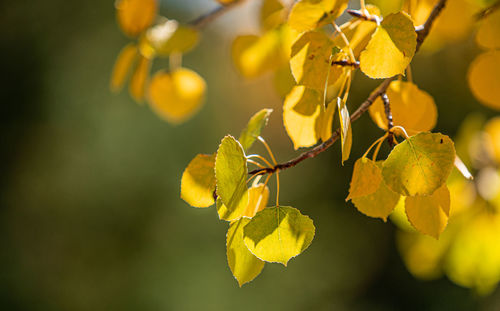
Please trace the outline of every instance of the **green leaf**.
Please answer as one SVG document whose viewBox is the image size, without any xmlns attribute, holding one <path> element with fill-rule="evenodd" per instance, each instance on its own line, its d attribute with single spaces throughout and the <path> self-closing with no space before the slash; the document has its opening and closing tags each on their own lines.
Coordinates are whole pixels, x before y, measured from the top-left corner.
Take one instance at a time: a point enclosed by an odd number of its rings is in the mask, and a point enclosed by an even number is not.
<svg viewBox="0 0 500 311">
<path fill-rule="evenodd" d="M 312 220 L 308 217 L 303 215 L 296 209 L 292 207 L 282 206 L 267 208 L 259 212 L 255 216 L 244 228 L 244 242 L 247 247 L 254 255 L 262 260 L 269 262 L 279 262 L 286 266 L 289 260 L 303 252 L 310 244 L 314 238 L 315 230 Z"/>
<path fill-rule="evenodd" d="M 302 32 L 315 29 L 333 22 L 346 9 L 348 0 L 303 0 L 296 3 L 291 10 L 288 22 L 292 28 L 300 32 Z"/>
<path fill-rule="evenodd" d="M 342 161 L 342 165 L 349 158 L 352 145 L 352 132 L 350 116 L 347 107 L 346 103 L 339 98 L 337 98 L 337 103 L 339 114 L 341 141 Z"/>
<path fill-rule="evenodd" d="M 213 194 L 215 190 L 216 184 L 214 168 L 215 166 L 215 154 L 210 155 L 202 154 L 198 154 L 189 164 L 183 173 L 181 181 L 181 198 L 193 207 L 208 207 L 214 204 L 214 198 Z"/>
<path fill-rule="evenodd" d="M 250 219 L 244 217 L 231 223 L 226 236 L 226 251 L 228 263 L 232 273 L 238 282 L 240 287 L 244 284 L 249 282 L 259 275 L 266 263 L 256 257 L 248 250 L 243 241 L 243 234 L 244 228 L 250 221 Z"/>
<path fill-rule="evenodd" d="M 368 76 L 372 78 L 386 78 L 394 76 L 398 74 L 403 74 L 413 57 L 416 49 L 417 37 L 411 18 L 405 13 L 401 12 L 395 14 L 391 14 L 384 19 L 373 35 L 365 50 L 360 54 L 360 69 Z"/>
<path fill-rule="evenodd" d="M 389 155 L 383 166 L 382 173 L 386 184 L 394 191 L 405 196 L 426 195 L 430 195 L 442 185 L 444 184 L 453 167 L 455 156 L 455 150 L 454 145 L 449 137 L 438 133 L 431 133 L 423 132 L 409 138 L 395 147 Z"/>
<path fill-rule="evenodd" d="M 217 194 L 225 208 L 220 210 L 218 205 L 219 215 L 220 219 L 231 221 L 240 218 L 249 202 L 247 186 L 246 182 L 248 173 L 247 162 L 244 151 L 240 143 L 229 135 L 222 139 L 221 143 L 218 150 L 215 163 L 215 170 L 217 190 Z"/>
<path fill-rule="evenodd" d="M 347 200 L 368 195 L 374 193 L 379 187 L 382 180 L 382 175 L 381 170 L 373 160 L 363 157 L 356 161 L 354 166 L 353 171 L 348 197 L 345 199 Z"/>
<path fill-rule="evenodd" d="M 271 109 L 263 109 L 258 112 L 252 116 L 247 125 L 240 135 L 239 140 L 244 149 L 244 150 L 248 150 L 252 145 L 260 134 L 262 130 L 267 124 L 269 117 L 273 110 Z"/>
</svg>

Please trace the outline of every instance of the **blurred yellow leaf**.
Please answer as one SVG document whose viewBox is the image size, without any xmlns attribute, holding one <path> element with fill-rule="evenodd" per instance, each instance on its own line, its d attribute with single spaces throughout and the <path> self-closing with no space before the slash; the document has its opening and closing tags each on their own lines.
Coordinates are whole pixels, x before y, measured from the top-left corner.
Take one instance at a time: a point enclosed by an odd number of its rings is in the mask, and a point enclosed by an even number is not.
<svg viewBox="0 0 500 311">
<path fill-rule="evenodd" d="M 295 208 L 286 206 L 278 206 L 271 208 L 267 208 L 256 214 L 244 228 L 244 242 L 248 249 L 259 259 L 269 262 L 279 262 L 286 266 L 289 260 L 303 252 L 311 243 L 314 237 L 315 232 L 315 228 L 311 219 L 307 216 L 303 215 Z"/>
<path fill-rule="evenodd" d="M 384 19 L 373 35 L 365 49 L 360 56 L 360 69 L 368 76 L 372 78 L 387 78 L 399 74 L 403 74 L 412 59 L 416 49 L 417 37 L 411 18 L 405 13 L 400 12 L 395 14 L 391 14 Z"/>
<path fill-rule="evenodd" d="M 352 177 L 350 185 L 349 194 L 346 200 L 364 196 L 374 193 L 379 188 L 382 181 L 382 174 L 380 169 L 375 162 L 365 157 L 363 157 L 358 159 L 355 163 L 353 170 Z"/>
<path fill-rule="evenodd" d="M 242 216 L 251 218 L 255 216 L 256 213 L 264 209 L 268 203 L 269 195 L 269 189 L 266 185 L 262 184 L 258 184 L 249 188 L 248 192 L 249 194 L 249 202 Z"/>
<path fill-rule="evenodd" d="M 388 96 L 393 119 L 393 124 L 401 126 L 411 132 L 416 132 L 429 131 L 435 126 L 437 119 L 437 108 L 432 97 L 426 92 L 421 90 L 414 84 L 410 82 L 396 81 L 392 81 L 386 92 Z M 378 97 L 370 107 L 369 112 L 372 119 L 380 128 L 387 130 L 388 124 L 387 117 L 385 113 L 385 108 L 382 100 Z"/>
<path fill-rule="evenodd" d="M 486 49 L 500 49 L 500 10 L 496 10 L 491 13 L 484 18 L 480 26 L 476 36 L 477 44 Z"/>
<path fill-rule="evenodd" d="M 151 66 L 151 60 L 148 59 L 142 56 L 140 56 L 139 60 L 135 69 L 132 75 L 129 86 L 129 92 L 136 102 L 142 103 L 145 95 L 147 83 L 149 78 L 149 74 Z"/>
<path fill-rule="evenodd" d="M 289 93 L 296 84 L 294 79 L 291 73 L 289 64 L 288 64 L 280 66 L 275 72 L 273 81 L 274 85 L 274 86 L 279 95 L 283 98 Z"/>
<path fill-rule="evenodd" d="M 135 61 L 138 56 L 138 50 L 135 44 L 130 43 L 123 48 L 117 58 L 113 70 L 111 80 L 110 87 L 113 92 L 119 91 L 123 86 L 126 79 Z"/>
<path fill-rule="evenodd" d="M 120 27 L 125 34 L 132 37 L 136 37 L 149 27 L 152 23 L 157 13 L 157 0 L 117 0 L 115 5 L 117 12 L 117 19 Z"/>
<path fill-rule="evenodd" d="M 149 102 L 151 107 L 159 116 L 172 123 L 181 123 L 193 115 L 202 105 L 205 97 L 206 85 L 205 81 L 195 72 L 185 68 L 180 68 L 170 73 L 166 72 L 160 72 L 154 75 L 149 87 Z"/>
<path fill-rule="evenodd" d="M 189 164 L 183 173 L 181 181 L 181 198 L 193 207 L 208 207 L 214 204 L 214 193 L 216 184 L 214 167 L 215 169 L 215 154 L 210 155 L 202 154 L 198 154 Z"/>
<path fill-rule="evenodd" d="M 328 104 L 327 109 L 322 108 L 318 117 L 316 123 L 315 129 L 317 138 L 322 140 L 323 142 L 331 138 L 332 134 L 332 129 L 333 121 L 335 110 L 337 105 L 335 104 L 334 100 Z"/>
<path fill-rule="evenodd" d="M 337 103 L 339 114 L 341 141 L 342 161 L 342 165 L 349 158 L 352 145 L 352 131 L 350 117 L 347 107 L 346 103 L 339 98 L 338 97 Z"/>
<path fill-rule="evenodd" d="M 405 207 L 409 222 L 420 232 L 431 236 L 438 239 L 440 234 L 443 232 L 448 222 L 450 207 L 450 194 L 446 184 L 444 184 L 431 195 L 419 195 L 406 197 L 405 203 Z"/>
<path fill-rule="evenodd" d="M 367 3 L 372 4 L 379 8 L 380 13 L 376 15 L 379 15 L 386 16 L 392 13 L 396 13 L 400 11 L 401 11 L 403 4 L 406 0 L 368 0 Z"/>
<path fill-rule="evenodd" d="M 243 230 L 250 220 L 249 218 L 242 218 L 231 223 L 226 236 L 227 241 L 226 242 L 227 256 L 228 264 L 234 277 L 235 277 L 238 282 L 240 287 L 244 284 L 249 282 L 259 275 L 266 263 L 256 257 L 248 250 L 243 241 Z"/>
<path fill-rule="evenodd" d="M 500 118 L 498 115 L 497 117 L 493 118 L 487 122 L 484 129 L 489 139 L 489 144 L 490 142 L 492 148 L 493 154 L 498 164 L 499 162 L 500 164 Z"/>
<path fill-rule="evenodd" d="M 263 30 L 269 30 L 278 26 L 285 22 L 286 18 L 286 13 L 283 4 L 278 0 L 264 0 L 261 7 L 260 14 L 260 23 Z"/>
<path fill-rule="evenodd" d="M 500 110 L 500 51 L 496 50 L 483 53 L 476 57 L 476 59 L 470 64 L 468 75 L 469 85 L 476 98 L 485 105 L 493 109 Z"/>
<path fill-rule="evenodd" d="M 292 28 L 300 32 L 303 32 L 315 29 L 331 23 L 339 16 L 343 13 L 347 6 L 348 0 L 302 0 L 295 3 L 289 15 L 288 22 Z"/>
<path fill-rule="evenodd" d="M 151 57 L 157 55 L 164 56 L 168 56 L 173 53 L 184 53 L 193 49 L 199 41 L 199 31 L 192 27 L 181 25 L 175 20 L 168 20 L 150 28 L 140 40 L 140 48 L 141 52 L 144 56 Z"/>
</svg>

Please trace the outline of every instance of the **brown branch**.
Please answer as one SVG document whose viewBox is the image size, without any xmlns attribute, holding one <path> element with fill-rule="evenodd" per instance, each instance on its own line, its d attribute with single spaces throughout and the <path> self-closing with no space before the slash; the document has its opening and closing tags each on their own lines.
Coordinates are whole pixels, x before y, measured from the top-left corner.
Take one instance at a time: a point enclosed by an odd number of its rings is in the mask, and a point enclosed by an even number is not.
<svg viewBox="0 0 500 311">
<path fill-rule="evenodd" d="M 362 19 L 367 21 L 371 21 L 377 23 L 377 24 L 381 22 L 381 19 L 374 15 L 368 15 L 359 10 L 354 10 L 348 9 L 350 10 L 346 10 L 347 13 L 354 17 Z"/>
<path fill-rule="evenodd" d="M 290 168 L 309 158 L 313 158 L 326 150 L 336 142 L 340 136 L 340 130 L 338 129 L 334 132 L 333 132 L 331 137 L 327 140 L 313 148 L 286 162 L 278 164 L 273 167 L 258 169 L 249 172 L 250 175 L 257 174 L 263 175 L 272 173 Z M 359 119 L 368 109 L 372 105 L 376 98 L 385 93 L 389 85 L 398 76 L 394 76 L 384 80 L 369 96 L 358 108 L 351 116 L 351 123 Z M 417 51 L 428 35 L 434 21 L 440 13 L 443 10 L 447 0 L 439 0 L 439 1 L 431 12 L 428 18 L 424 24 L 416 29 L 418 37 L 417 38 Z"/>
<path fill-rule="evenodd" d="M 497 1 L 497 2 L 482 10 L 476 14 L 475 13 L 475 18 L 477 21 L 482 19 L 486 17 L 492 13 L 496 10 L 500 8 L 500 1 Z"/>
<path fill-rule="evenodd" d="M 334 65 L 346 67 L 360 68 L 359 67 L 360 64 L 359 61 L 354 62 L 347 60 L 338 60 L 336 61 L 332 61 L 331 65 L 333 66 Z"/>
<path fill-rule="evenodd" d="M 386 116 L 388 123 L 388 135 L 387 140 L 389 145 L 391 149 L 394 147 L 394 139 L 393 134 L 391 130 L 394 127 L 392 113 L 391 111 L 389 98 L 385 92 L 380 96 L 384 104 L 384 108 Z"/>
<path fill-rule="evenodd" d="M 222 5 L 211 11 L 198 17 L 190 22 L 188 24 L 196 28 L 200 29 L 202 28 L 211 22 L 215 20 L 220 16 L 227 12 L 231 9 L 244 2 L 246 0 L 238 0 L 225 5 Z"/>
</svg>

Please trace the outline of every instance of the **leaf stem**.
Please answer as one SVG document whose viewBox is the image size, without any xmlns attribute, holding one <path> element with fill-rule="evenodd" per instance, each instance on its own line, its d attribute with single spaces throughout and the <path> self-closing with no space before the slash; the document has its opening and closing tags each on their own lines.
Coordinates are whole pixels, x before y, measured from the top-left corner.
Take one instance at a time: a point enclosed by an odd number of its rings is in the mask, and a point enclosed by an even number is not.
<svg viewBox="0 0 500 311">
<path fill-rule="evenodd" d="M 247 160 L 253 158 L 257 158 L 261 160 L 267 165 L 269 166 L 267 167 L 273 167 L 273 165 L 265 158 L 257 154 L 253 154 L 251 155 L 247 155 L 246 158 L 247 156 Z"/>
<path fill-rule="evenodd" d="M 257 139 L 264 145 L 272 160 L 275 166 L 276 164 L 277 166 L 277 162 L 271 149 L 264 139 L 260 136 L 258 136 Z M 270 166 L 272 166 L 271 164 Z"/>
</svg>

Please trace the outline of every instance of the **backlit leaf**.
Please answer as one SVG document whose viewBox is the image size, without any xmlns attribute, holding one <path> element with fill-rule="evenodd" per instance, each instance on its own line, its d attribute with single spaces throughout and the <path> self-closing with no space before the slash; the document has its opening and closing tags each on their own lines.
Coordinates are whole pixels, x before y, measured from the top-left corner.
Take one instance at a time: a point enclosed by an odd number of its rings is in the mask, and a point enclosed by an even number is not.
<svg viewBox="0 0 500 311">
<path fill-rule="evenodd" d="M 395 147 L 389 155 L 383 166 L 382 172 L 385 182 L 392 190 L 405 196 L 426 195 L 431 195 L 436 190 L 444 184 L 453 167 L 455 156 L 454 144 L 449 137 L 438 133 L 429 133 L 423 132 L 409 138 Z"/>
<path fill-rule="evenodd" d="M 180 68 L 170 73 L 163 71 L 158 72 L 153 78 L 149 87 L 149 102 L 151 107 L 159 116 L 172 123 L 180 123 L 188 119 L 200 108 L 204 101 L 206 88 L 206 84 L 203 78 L 193 71 L 185 68 Z"/>
<path fill-rule="evenodd" d="M 247 160 L 243 149 L 240 143 L 231 136 L 227 135 L 222 140 L 217 153 L 215 165 L 215 170 L 217 190 L 217 194 L 226 209 L 218 210 L 220 219 L 231 221 L 240 218 L 247 206 L 249 201 L 246 181 L 248 177 Z"/>
<path fill-rule="evenodd" d="M 136 67 L 132 75 L 129 86 L 129 92 L 136 102 L 141 103 L 143 101 L 149 76 L 149 72 L 151 67 L 151 60 L 148 59 L 142 56 L 140 56 Z"/>
<path fill-rule="evenodd" d="M 356 161 L 354 166 L 353 171 L 352 177 L 350 185 L 349 194 L 346 200 L 364 196 L 374 193 L 379 188 L 382 181 L 382 174 L 380 169 L 375 162 L 365 157 L 362 157 Z"/>
<path fill-rule="evenodd" d="M 490 143 L 494 159 L 495 158 L 498 164 L 499 162 L 500 164 L 500 116 L 497 116 L 488 121 L 484 128 L 484 130 L 486 133 Z"/>
<path fill-rule="evenodd" d="M 248 192 L 249 194 L 249 202 L 242 216 L 248 217 L 250 218 L 254 217 L 256 213 L 264 209 L 268 203 L 269 195 L 269 189 L 266 185 L 262 184 L 258 184 L 249 188 Z"/>
<path fill-rule="evenodd" d="M 264 30 L 267 30 L 278 27 L 280 24 L 284 23 L 286 18 L 285 13 L 286 13 L 283 4 L 278 0 L 264 0 L 260 12 L 260 19 L 261 25 Z"/>
<path fill-rule="evenodd" d="M 282 206 L 267 208 L 256 214 L 244 228 L 244 242 L 247 247 L 254 255 L 262 260 L 269 262 L 279 262 L 286 266 L 289 260 L 303 252 L 310 244 L 314 238 L 315 230 L 312 220 L 308 217 L 302 214 L 296 209 L 292 207 Z"/>
<path fill-rule="evenodd" d="M 495 50 L 481 54 L 471 63 L 468 75 L 469 85 L 475 97 L 485 105 L 496 110 L 500 110 L 500 50 Z"/>
<path fill-rule="evenodd" d="M 138 56 L 138 52 L 136 44 L 127 44 L 121 51 L 117 58 L 113 69 L 110 86 L 111 90 L 115 92 L 121 89 L 135 61 Z"/>
<path fill-rule="evenodd" d="M 265 264 L 265 262 L 257 258 L 248 250 L 243 241 L 243 230 L 250 220 L 249 218 L 242 218 L 231 223 L 226 236 L 226 251 L 228 263 L 233 275 L 238 282 L 240 287 L 244 284 L 251 281 L 260 274 Z"/>
<path fill-rule="evenodd" d="M 157 0 L 118 0 L 115 5 L 117 12 L 117 20 L 123 32 L 129 36 L 136 37 L 152 24 L 157 13 Z"/>
<path fill-rule="evenodd" d="M 312 30 L 328 24 L 332 22 L 343 13 L 347 6 L 348 0 L 302 0 L 294 4 L 289 16 L 288 22 L 292 28 L 300 32 Z"/>
<path fill-rule="evenodd" d="M 144 55 L 153 55 L 168 56 L 173 53 L 184 53 L 193 49 L 199 41 L 199 32 L 194 28 L 189 26 L 181 25 L 175 20 L 168 20 L 151 28 L 150 28 L 141 39 L 140 44 L 141 53 Z"/>
<path fill-rule="evenodd" d="M 198 154 L 189 164 L 183 173 L 181 181 L 181 198 L 193 207 L 208 207 L 214 204 L 214 193 L 216 185 L 215 174 L 214 167 L 215 169 L 215 154 L 210 155 L 202 154 Z"/>
<path fill-rule="evenodd" d="M 324 142 L 329 139 L 332 135 L 332 127 L 335 110 L 337 105 L 336 105 L 335 100 L 328 104 L 326 109 L 322 108 L 319 116 L 316 122 L 316 136 Z"/>
<path fill-rule="evenodd" d="M 417 37 L 411 18 L 403 12 L 400 12 L 395 14 L 391 14 L 384 19 L 373 35 L 366 48 L 360 55 L 360 69 L 368 76 L 372 78 L 387 78 L 399 74 L 403 74 L 412 59 L 416 49 Z"/>
<path fill-rule="evenodd" d="M 420 232 L 431 236 L 437 239 L 446 227 L 448 220 L 450 208 L 450 193 L 445 183 L 441 187 L 436 190 L 433 194 L 425 196 L 421 195 L 406 197 L 405 203 L 405 207 L 409 222 Z"/>
<path fill-rule="evenodd" d="M 485 17 L 482 21 L 477 33 L 476 38 L 478 45 L 486 49 L 500 49 L 500 10 L 495 10 L 490 14 Z"/>
<path fill-rule="evenodd" d="M 241 144 L 244 150 L 248 150 L 253 144 L 257 138 L 261 133 L 262 129 L 266 126 L 270 115 L 272 113 L 272 109 L 263 109 L 258 112 L 252 116 L 247 125 L 240 135 L 238 140 Z"/>
<path fill-rule="evenodd" d="M 349 158 L 352 145 L 352 131 L 350 117 L 349 112 L 347 108 L 346 103 L 339 98 L 338 97 L 337 103 L 339 114 L 341 141 L 342 161 L 342 165 Z"/>
</svg>

